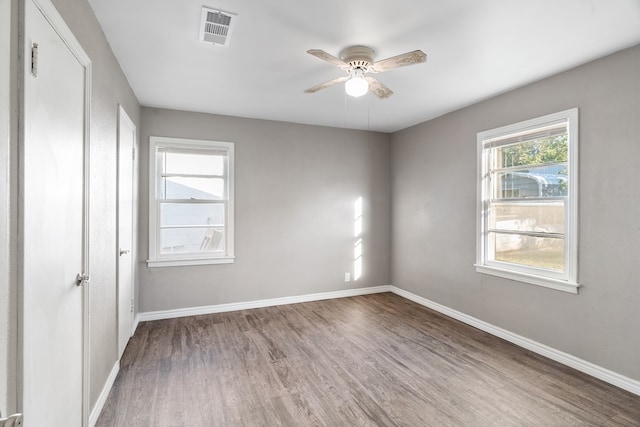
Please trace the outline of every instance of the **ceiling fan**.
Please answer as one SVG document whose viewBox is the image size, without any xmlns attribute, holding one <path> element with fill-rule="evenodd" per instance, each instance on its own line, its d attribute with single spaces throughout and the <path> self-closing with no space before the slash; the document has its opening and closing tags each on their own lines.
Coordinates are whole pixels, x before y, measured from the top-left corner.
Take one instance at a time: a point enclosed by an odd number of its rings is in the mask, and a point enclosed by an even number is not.
<svg viewBox="0 0 640 427">
<path fill-rule="evenodd" d="M 355 97 L 359 97 L 370 91 L 380 99 L 390 97 L 394 93 L 376 78 L 365 75 L 369 73 L 379 73 L 394 69 L 399 67 L 421 63 L 426 61 L 426 54 L 420 50 L 416 50 L 375 62 L 373 60 L 375 53 L 373 49 L 365 46 L 352 46 L 343 50 L 338 58 L 322 50 L 316 49 L 307 50 L 308 53 L 330 63 L 347 72 L 347 76 L 338 77 L 305 90 L 305 93 L 314 93 L 338 83 L 345 82 L 345 90 L 348 95 Z"/>
</svg>

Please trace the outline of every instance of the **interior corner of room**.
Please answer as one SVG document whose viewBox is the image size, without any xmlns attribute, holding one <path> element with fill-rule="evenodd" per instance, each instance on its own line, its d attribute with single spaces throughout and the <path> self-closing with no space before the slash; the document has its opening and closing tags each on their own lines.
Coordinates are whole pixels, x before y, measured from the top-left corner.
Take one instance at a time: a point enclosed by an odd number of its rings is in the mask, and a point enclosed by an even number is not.
<svg viewBox="0 0 640 427">
<path fill-rule="evenodd" d="M 202 94 L 195 81 L 180 82 L 196 99 L 208 98 L 210 110 L 167 104 L 147 92 L 143 80 L 154 81 L 161 92 L 163 71 L 143 76 L 127 67 L 132 55 L 118 38 L 109 2 L 101 0 L 6 0 L 0 2 L 0 250 L 0 419 L 14 413 L 42 420 L 35 407 L 49 398 L 38 390 L 60 390 L 58 372 L 38 371 L 34 353 L 51 367 L 66 364 L 65 348 L 76 350 L 78 403 L 58 410 L 53 427 L 69 412 L 81 412 L 72 425 L 95 425 L 116 378 L 127 342 L 142 322 L 390 292 L 640 396 L 640 294 L 638 290 L 640 233 L 637 172 L 640 165 L 640 32 L 630 32 L 617 48 L 544 76 L 466 101 L 451 98 L 450 107 L 429 114 L 418 105 L 432 94 L 421 86 L 412 87 L 400 69 L 375 75 L 365 96 L 351 99 L 339 85 L 354 77 L 306 55 L 305 50 L 288 52 L 293 60 L 278 72 L 296 81 L 296 95 L 280 94 L 259 81 L 259 66 L 255 66 L 255 81 L 242 80 L 247 93 L 228 94 L 224 82 L 218 84 L 219 95 L 245 99 L 226 110 L 215 105 L 215 93 Z M 478 269 L 479 197 L 479 133 L 574 109 L 579 116 L 579 173 L 572 177 L 574 220 L 575 259 L 563 258 L 576 271 L 571 283 L 560 275 L 528 280 L 522 278 L 541 266 L 501 275 L 497 255 Z M 183 242 L 160 244 L 163 202 L 154 196 L 159 180 L 177 177 L 178 186 L 190 179 L 220 181 L 220 196 L 192 202 L 215 211 L 206 227 L 171 223 L 166 228 L 201 228 L 191 244 L 212 257 L 181 256 Z M 76 291 L 74 310 L 78 340 L 44 327 L 43 313 L 56 317 L 62 310 L 38 296 L 50 291 L 41 284 L 66 273 L 73 268 L 64 292 Z M 220 159 L 220 173 L 181 175 L 160 166 L 162 152 L 201 153 L 205 146 Z M 230 45 L 211 52 L 196 39 L 186 44 L 222 61 L 229 56 L 253 68 L 252 58 L 238 59 L 232 50 L 249 44 L 243 25 L 251 12 L 240 9 Z M 439 49 L 435 32 L 432 51 L 427 40 L 420 43 L 428 59 L 419 58 L 405 76 L 426 78 L 440 63 L 456 63 Z M 53 49 L 60 49 L 54 72 L 63 73 L 66 86 L 49 85 L 52 114 L 37 110 L 40 86 L 46 84 L 48 60 Z M 549 229 L 504 230 L 495 225 L 485 236 L 495 233 L 542 242 L 565 234 Z M 67 131 L 62 121 L 78 125 L 74 141 L 58 151 L 55 144 L 31 145 L 24 142 Z M 312 55 L 341 67 L 340 50 L 350 43 L 339 41 Z M 472 92 L 487 83 L 454 68 L 460 92 Z M 495 170 L 512 180 L 530 178 L 530 171 L 502 165 Z M 259 111 L 252 102 L 256 90 L 267 90 L 272 106 Z M 165 39 L 139 53 L 143 61 L 177 41 Z M 391 121 L 404 98 L 417 107 Z M 286 107 L 279 97 L 297 103 L 286 119 L 275 115 Z M 453 6 L 447 10 L 468 25 L 472 16 Z M 305 94 L 303 89 L 323 80 L 333 83 Z M 37 58 L 38 70 L 27 69 L 26 56 Z M 189 2 L 197 24 L 202 4 Z M 198 196 L 186 196 L 174 203 L 180 209 Z M 565 181 L 552 183 L 556 203 Z M 149 141 L 156 136 L 166 143 L 160 151 Z M 565 160 L 533 167 L 565 167 Z M 132 16 L 143 16 L 140 6 L 130 5 Z M 256 57 L 267 65 L 271 59 L 261 50 Z M 396 55 L 379 44 L 382 58 Z M 450 45 L 462 50 L 465 40 L 452 40 Z M 61 39 L 49 49 L 43 39 Z M 78 236 L 77 246 L 67 242 L 67 236 Z M 52 257 L 39 257 L 47 247 Z M 38 128 L 37 123 L 51 123 L 47 129 Z"/>
</svg>

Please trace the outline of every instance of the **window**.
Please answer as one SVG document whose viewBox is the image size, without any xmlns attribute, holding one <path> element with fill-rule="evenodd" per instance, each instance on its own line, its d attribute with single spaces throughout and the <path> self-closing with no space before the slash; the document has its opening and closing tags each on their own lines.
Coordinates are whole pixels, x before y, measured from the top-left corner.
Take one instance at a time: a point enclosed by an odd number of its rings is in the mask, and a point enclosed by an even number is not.
<svg viewBox="0 0 640 427">
<path fill-rule="evenodd" d="M 149 258 L 148 263 L 149 267 L 207 264 L 232 263 L 234 258 L 233 245 L 233 179 L 234 143 L 171 138 L 150 137 L 149 185 Z"/>
<path fill-rule="evenodd" d="M 487 131 L 478 133 L 478 226 L 476 271 L 570 292 L 577 293 L 577 217 L 578 109 L 571 109 L 566 111 Z"/>
</svg>

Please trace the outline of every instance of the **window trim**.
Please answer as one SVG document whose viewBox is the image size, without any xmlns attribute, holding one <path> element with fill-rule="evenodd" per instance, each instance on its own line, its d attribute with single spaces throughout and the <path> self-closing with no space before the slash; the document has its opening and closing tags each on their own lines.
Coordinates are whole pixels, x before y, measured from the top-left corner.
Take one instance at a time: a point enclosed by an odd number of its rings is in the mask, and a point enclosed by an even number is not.
<svg viewBox="0 0 640 427">
<path fill-rule="evenodd" d="M 577 280 L 578 252 L 578 131 L 578 109 L 574 108 L 477 133 L 477 200 L 476 261 L 475 266 L 477 272 L 576 294 L 580 285 Z M 487 178 L 489 168 L 485 145 L 486 141 L 506 136 L 511 134 L 529 132 L 549 124 L 563 120 L 567 121 L 569 148 L 567 164 L 568 170 L 569 186 L 567 200 L 568 209 L 565 210 L 565 271 L 560 273 L 545 269 L 520 265 L 502 261 L 488 260 L 488 251 L 487 224 L 488 220 L 486 195 L 492 190 Z"/>
<path fill-rule="evenodd" d="M 149 204 L 148 208 L 149 222 L 149 258 L 147 262 L 148 267 L 188 266 L 193 265 L 225 264 L 234 263 L 235 258 L 234 253 L 234 143 L 230 142 L 150 136 L 149 141 Z M 225 226 L 226 251 L 223 255 L 208 253 L 200 255 L 192 253 L 186 254 L 173 254 L 169 256 L 161 256 L 158 252 L 158 222 L 159 222 L 157 205 L 158 187 L 158 168 L 156 155 L 158 147 L 165 147 L 188 148 L 225 151 L 227 155 L 226 164 L 227 191 L 228 195 Z"/>
</svg>

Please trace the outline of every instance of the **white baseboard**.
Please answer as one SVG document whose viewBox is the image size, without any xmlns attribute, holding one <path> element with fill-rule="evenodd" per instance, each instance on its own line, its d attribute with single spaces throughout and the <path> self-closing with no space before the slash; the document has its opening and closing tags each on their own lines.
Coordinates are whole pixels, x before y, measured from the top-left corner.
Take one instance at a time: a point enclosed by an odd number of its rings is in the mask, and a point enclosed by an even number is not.
<svg viewBox="0 0 640 427">
<path fill-rule="evenodd" d="M 388 285 L 381 286 L 352 289 L 287 297 L 251 301 L 247 302 L 232 303 L 189 308 L 157 311 L 139 313 L 138 318 L 139 322 L 174 318 L 190 316 L 225 312 L 290 304 L 331 299 L 386 292 L 390 292 L 392 288 Z"/>
<path fill-rule="evenodd" d="M 97 401 L 92 410 L 90 414 L 89 421 L 89 426 L 94 427 L 99 417 L 113 385 L 119 371 L 120 366 L 119 359 L 114 365 L 100 394 Z"/>
<path fill-rule="evenodd" d="M 131 335 L 132 337 L 134 335 L 140 322 L 140 316 L 139 314 L 135 314 L 134 321 L 132 326 L 132 330 Z"/>
<path fill-rule="evenodd" d="M 435 302 L 393 286 L 389 286 L 391 292 L 474 327 L 553 360 L 611 384 L 640 396 L 640 381 L 632 379 L 569 354 L 550 347 L 506 330 Z"/>
</svg>

